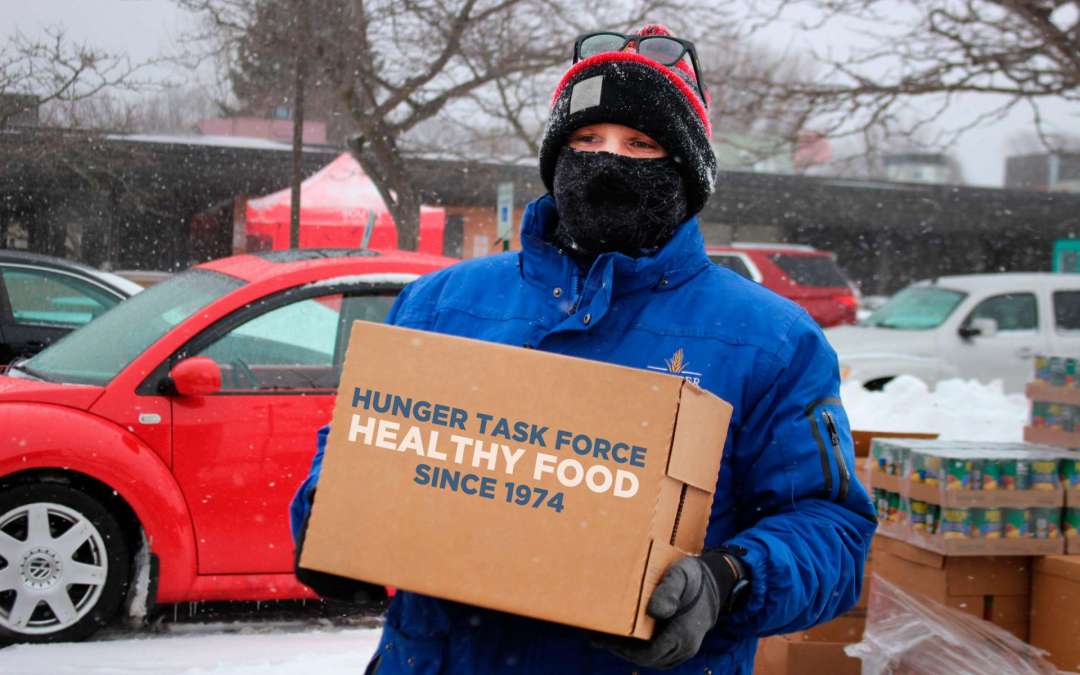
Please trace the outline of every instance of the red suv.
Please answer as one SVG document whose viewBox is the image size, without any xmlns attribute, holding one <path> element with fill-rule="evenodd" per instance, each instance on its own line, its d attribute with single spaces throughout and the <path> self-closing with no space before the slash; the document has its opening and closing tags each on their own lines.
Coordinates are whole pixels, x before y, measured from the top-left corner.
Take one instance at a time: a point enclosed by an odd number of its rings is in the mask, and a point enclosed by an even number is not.
<svg viewBox="0 0 1080 675">
<path fill-rule="evenodd" d="M 855 323 L 858 303 L 856 290 L 836 265 L 835 254 L 808 246 L 783 244 L 747 244 L 719 247 L 708 247 L 707 252 L 712 262 L 730 269 L 801 305 L 823 327 Z"/>
</svg>

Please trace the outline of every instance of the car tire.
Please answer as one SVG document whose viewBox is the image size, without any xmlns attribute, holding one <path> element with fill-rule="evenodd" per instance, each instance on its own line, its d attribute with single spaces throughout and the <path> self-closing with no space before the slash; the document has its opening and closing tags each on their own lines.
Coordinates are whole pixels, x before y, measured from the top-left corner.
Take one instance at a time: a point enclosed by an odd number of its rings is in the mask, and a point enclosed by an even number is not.
<svg viewBox="0 0 1080 675">
<path fill-rule="evenodd" d="M 129 578 L 128 546 L 118 521 L 100 502 L 77 489 L 61 484 L 39 483 L 11 487 L 0 493 L 0 645 L 16 642 L 51 642 L 83 640 L 111 621 L 127 593 Z"/>
</svg>

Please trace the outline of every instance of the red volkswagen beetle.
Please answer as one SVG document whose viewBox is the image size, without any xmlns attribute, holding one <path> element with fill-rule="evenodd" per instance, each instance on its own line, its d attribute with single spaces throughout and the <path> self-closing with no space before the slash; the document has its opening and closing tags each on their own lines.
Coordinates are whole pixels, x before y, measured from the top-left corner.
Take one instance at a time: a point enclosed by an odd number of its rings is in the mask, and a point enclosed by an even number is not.
<svg viewBox="0 0 1080 675">
<path fill-rule="evenodd" d="M 308 471 L 317 427 L 328 422 L 351 321 L 384 319 L 401 286 L 418 276 L 451 264 L 452 260 L 414 253 L 308 249 L 239 256 L 200 265 L 131 298 L 32 358 L 16 363 L 0 381 L 0 642 L 83 639 L 111 618 L 129 595 L 162 603 L 204 600 L 247 600 L 314 597 L 292 576 L 293 552 L 287 517 L 289 500 Z"/>
</svg>

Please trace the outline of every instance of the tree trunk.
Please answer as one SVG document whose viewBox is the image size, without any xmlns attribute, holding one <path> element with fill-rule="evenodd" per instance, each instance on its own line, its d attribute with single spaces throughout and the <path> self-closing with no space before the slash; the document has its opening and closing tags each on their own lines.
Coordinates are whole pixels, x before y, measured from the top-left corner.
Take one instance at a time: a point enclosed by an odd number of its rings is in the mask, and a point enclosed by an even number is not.
<svg viewBox="0 0 1080 675">
<path fill-rule="evenodd" d="M 406 165 L 407 160 L 388 142 L 382 141 L 370 144 L 370 148 L 357 147 L 357 143 L 350 143 L 350 149 L 378 190 L 391 214 L 397 227 L 398 249 L 416 251 L 419 243 L 419 221 L 421 196 Z"/>
</svg>

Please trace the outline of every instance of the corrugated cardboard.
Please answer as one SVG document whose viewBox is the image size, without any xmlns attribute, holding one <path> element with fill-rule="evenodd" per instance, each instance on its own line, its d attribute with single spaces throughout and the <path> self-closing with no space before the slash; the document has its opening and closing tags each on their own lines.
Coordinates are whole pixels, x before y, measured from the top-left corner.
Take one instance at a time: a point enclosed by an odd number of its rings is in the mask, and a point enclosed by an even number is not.
<svg viewBox="0 0 1080 675">
<path fill-rule="evenodd" d="M 1045 382 L 1036 380 L 1030 382 L 1026 385 L 1025 392 L 1028 399 L 1034 401 L 1040 401 L 1069 404 L 1074 405 L 1080 405 L 1080 389 L 1069 387 L 1055 386 Z"/>
<path fill-rule="evenodd" d="M 988 556 L 984 557 L 946 556 L 896 540 L 890 540 L 875 551 L 874 571 L 905 590 L 994 623 L 1024 641 L 1028 640 L 1028 614 L 1031 571 L 1035 558 L 1023 557 Z"/>
<path fill-rule="evenodd" d="M 643 608 L 667 566 L 686 552 L 699 552 L 703 542 L 731 406 L 679 377 L 477 341 L 357 321 L 351 335 L 321 477 L 301 558 L 301 566 L 485 607 L 615 634 L 648 637 L 653 627 Z M 426 414 L 409 416 L 402 407 L 378 413 L 372 391 L 427 403 Z M 461 478 L 455 489 L 432 487 L 437 469 Z M 583 472 L 592 478 L 592 489 L 579 480 Z M 600 446 L 601 457 L 588 450 Z"/>
<path fill-rule="evenodd" d="M 905 438 L 928 439 L 932 440 L 938 437 L 938 433 L 896 432 L 879 431 L 867 430 L 851 430 L 853 440 L 855 456 L 860 458 L 869 456 L 871 442 L 873 438 Z"/>
<path fill-rule="evenodd" d="M 1076 449 L 1080 448 L 1080 432 L 1075 431 L 1071 432 L 1058 430 L 1045 427 L 1035 427 L 1029 425 L 1024 427 L 1024 441 L 1031 443 L 1050 445 L 1070 449 Z"/>
<path fill-rule="evenodd" d="M 859 675 L 861 671 L 861 661 L 844 654 L 844 648 L 848 643 L 840 642 L 802 641 L 789 636 L 776 636 L 759 640 L 754 672 L 769 675 Z"/>
<path fill-rule="evenodd" d="M 785 637 L 804 642 L 829 642 L 852 643 L 860 641 L 865 627 L 866 617 L 865 611 L 853 610 L 832 620 L 818 625 L 801 632 L 789 634 Z"/>
<path fill-rule="evenodd" d="M 899 585 L 906 590 L 915 591 L 942 603 L 947 596 L 1024 596 L 1029 595 L 1032 562 L 1030 557 L 1014 556 L 947 556 L 891 538 L 875 552 L 874 570 L 885 578 Z"/>
<path fill-rule="evenodd" d="M 1080 671 L 1080 557 L 1068 556 L 1056 556 L 1039 559 L 1035 565 L 1032 588 L 1030 635 L 1031 644 L 1051 652 L 1047 659 L 1063 671 Z"/>
</svg>

